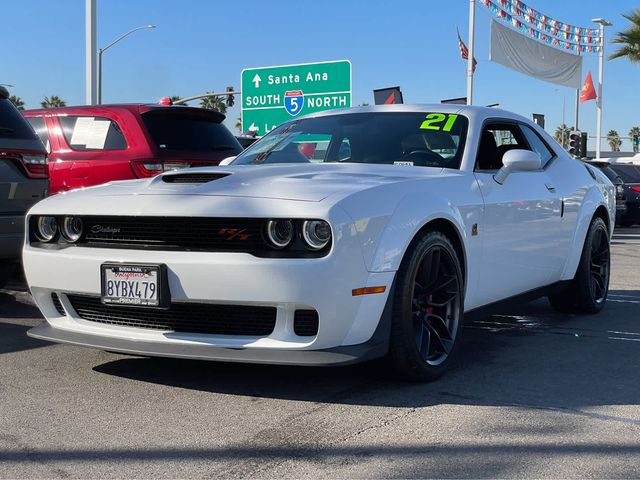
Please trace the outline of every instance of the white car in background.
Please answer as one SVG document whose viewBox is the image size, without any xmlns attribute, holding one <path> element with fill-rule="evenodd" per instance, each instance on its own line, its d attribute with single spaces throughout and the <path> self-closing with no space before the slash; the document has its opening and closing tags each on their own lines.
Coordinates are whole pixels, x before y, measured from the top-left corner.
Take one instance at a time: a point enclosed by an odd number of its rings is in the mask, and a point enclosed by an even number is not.
<svg viewBox="0 0 640 480">
<path fill-rule="evenodd" d="M 462 332 L 463 318 L 509 299 L 549 296 L 552 305 L 563 312 L 597 313 L 606 302 L 610 271 L 609 246 L 615 214 L 615 194 L 612 184 L 596 169 L 571 159 L 548 134 L 523 117 L 497 109 L 438 105 L 395 105 L 349 109 L 321 113 L 284 123 L 238 156 L 230 165 L 168 173 L 149 179 L 112 183 L 52 197 L 36 205 L 30 212 L 23 262 L 31 293 L 47 321 L 29 331 L 31 337 L 139 355 L 197 358 L 210 360 L 320 365 L 352 363 L 386 355 L 404 377 L 425 381 L 439 376 L 452 360 Z"/>
</svg>

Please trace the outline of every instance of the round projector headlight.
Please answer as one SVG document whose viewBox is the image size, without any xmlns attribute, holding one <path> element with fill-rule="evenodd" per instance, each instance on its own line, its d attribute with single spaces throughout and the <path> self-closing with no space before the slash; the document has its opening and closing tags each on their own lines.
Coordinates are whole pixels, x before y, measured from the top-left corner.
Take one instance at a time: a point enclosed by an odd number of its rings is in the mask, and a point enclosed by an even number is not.
<svg viewBox="0 0 640 480">
<path fill-rule="evenodd" d="M 62 229 L 62 234 L 68 241 L 73 242 L 77 242 L 82 235 L 83 231 L 83 220 L 79 217 L 65 217 L 63 222 Z"/>
<path fill-rule="evenodd" d="M 271 220 L 267 222 L 266 232 L 269 242 L 276 248 L 281 249 L 287 247 L 292 242 L 294 235 L 294 228 L 291 220 Z"/>
<path fill-rule="evenodd" d="M 302 235 L 307 246 L 309 248 L 313 250 L 320 250 L 326 246 L 331 239 L 331 228 L 327 222 L 320 220 L 308 220 L 303 223 L 302 228 Z"/>
<path fill-rule="evenodd" d="M 39 239 L 45 242 L 49 242 L 54 238 L 57 233 L 58 227 L 57 222 L 55 217 L 51 216 L 40 216 L 37 221 L 37 229 L 36 233 Z"/>
</svg>

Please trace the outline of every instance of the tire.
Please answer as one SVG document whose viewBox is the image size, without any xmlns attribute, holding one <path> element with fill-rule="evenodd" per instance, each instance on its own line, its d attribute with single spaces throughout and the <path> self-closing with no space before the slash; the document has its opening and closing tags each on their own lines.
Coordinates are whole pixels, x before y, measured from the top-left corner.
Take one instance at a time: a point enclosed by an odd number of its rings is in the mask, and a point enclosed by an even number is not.
<svg viewBox="0 0 640 480">
<path fill-rule="evenodd" d="M 390 338 L 389 358 L 395 370 L 406 380 L 424 382 L 434 380 L 444 373 L 456 351 L 462 331 L 464 304 L 464 284 L 460 263 L 455 250 L 449 239 L 439 231 L 427 231 L 413 242 L 403 260 L 397 275 Z"/>
<path fill-rule="evenodd" d="M 592 314 L 600 312 L 605 305 L 608 293 L 610 274 L 610 246 L 608 229 L 604 221 L 596 216 L 592 221 L 588 231 L 583 248 L 580 261 L 574 278 L 566 289 L 549 296 L 549 300 L 553 308 L 563 313 L 581 313 Z"/>
</svg>

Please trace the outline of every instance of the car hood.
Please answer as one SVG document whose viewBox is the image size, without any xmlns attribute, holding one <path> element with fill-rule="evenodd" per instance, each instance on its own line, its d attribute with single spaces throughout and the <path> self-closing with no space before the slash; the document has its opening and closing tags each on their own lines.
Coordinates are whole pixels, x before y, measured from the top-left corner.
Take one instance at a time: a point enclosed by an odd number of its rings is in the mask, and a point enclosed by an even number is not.
<svg viewBox="0 0 640 480">
<path fill-rule="evenodd" d="M 257 166 L 236 166 L 196 168 L 171 172 L 143 181 L 131 181 L 113 182 L 103 186 L 87 189 L 93 195 L 107 196 L 136 195 L 194 195 L 261 198 L 318 202 L 334 194 L 346 194 L 385 184 L 415 180 L 419 178 L 442 175 L 442 168 L 396 166 L 392 165 L 351 164 L 340 164 L 292 165 L 276 164 Z M 210 175 L 215 178 L 204 183 L 191 183 L 189 176 Z"/>
</svg>

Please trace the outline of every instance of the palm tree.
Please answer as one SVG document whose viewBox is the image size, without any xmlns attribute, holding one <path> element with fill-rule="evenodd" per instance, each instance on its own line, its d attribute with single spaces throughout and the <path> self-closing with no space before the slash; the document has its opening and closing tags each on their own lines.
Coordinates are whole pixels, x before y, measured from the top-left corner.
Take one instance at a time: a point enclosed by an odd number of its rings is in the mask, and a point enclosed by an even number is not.
<svg viewBox="0 0 640 480">
<path fill-rule="evenodd" d="M 235 126 L 236 129 L 241 133 L 242 133 L 242 118 L 240 115 L 237 119 Z"/>
<path fill-rule="evenodd" d="M 45 95 L 44 99 L 41 103 L 42 108 L 55 108 L 64 107 L 66 106 L 66 102 L 59 97 L 55 95 L 50 96 L 52 97 L 46 97 Z"/>
<path fill-rule="evenodd" d="M 616 35 L 611 41 L 611 43 L 620 44 L 620 48 L 609 56 L 609 59 L 625 58 L 633 63 L 640 63 L 640 8 L 635 8 L 628 14 L 622 16 L 631 22 L 629 28 L 616 34 Z"/>
<path fill-rule="evenodd" d="M 10 102 L 14 104 L 14 105 L 18 110 L 23 111 L 25 108 L 25 104 L 23 100 L 19 97 L 15 95 L 11 95 L 9 98 Z"/>
<path fill-rule="evenodd" d="M 566 149 L 568 148 L 570 133 L 573 129 L 565 124 L 560 124 L 556 129 L 554 135 L 555 140 L 562 145 L 562 147 Z"/>
<path fill-rule="evenodd" d="M 636 153 L 639 151 L 639 145 L 633 141 L 634 137 L 639 139 L 640 141 L 640 127 L 637 126 L 630 128 L 629 135 L 632 139 L 633 152 Z"/>
<path fill-rule="evenodd" d="M 200 104 L 201 108 L 215 110 L 223 114 L 226 114 L 227 106 L 221 96 L 214 97 L 206 97 L 202 99 Z"/>
<path fill-rule="evenodd" d="M 622 143 L 622 142 L 617 131 L 614 130 L 610 130 L 607 134 L 607 142 L 608 142 L 611 149 L 611 151 L 616 152 L 620 151 L 620 147 Z"/>
<path fill-rule="evenodd" d="M 181 99 L 181 97 L 177 95 L 175 95 L 170 97 L 171 102 L 173 103 Z"/>
</svg>

